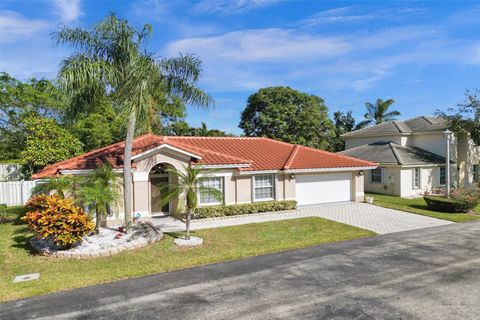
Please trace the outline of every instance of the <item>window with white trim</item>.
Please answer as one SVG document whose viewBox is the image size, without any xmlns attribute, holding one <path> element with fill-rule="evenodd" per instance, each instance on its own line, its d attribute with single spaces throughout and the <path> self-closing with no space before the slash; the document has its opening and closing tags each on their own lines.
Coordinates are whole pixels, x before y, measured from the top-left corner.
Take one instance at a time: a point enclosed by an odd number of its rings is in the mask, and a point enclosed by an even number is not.
<svg viewBox="0 0 480 320">
<path fill-rule="evenodd" d="M 446 167 L 440 167 L 439 170 L 439 182 L 441 186 L 446 185 Z"/>
<path fill-rule="evenodd" d="M 372 169 L 371 172 L 371 179 L 370 179 L 372 183 L 382 183 L 383 181 L 383 168 L 379 167 L 375 169 Z"/>
<path fill-rule="evenodd" d="M 413 171 L 413 188 L 415 189 L 419 189 L 420 187 L 420 168 L 414 168 Z"/>
<path fill-rule="evenodd" d="M 275 179 L 274 175 L 255 175 L 254 178 L 254 200 L 275 200 L 275 186 L 274 188 Z"/>
<path fill-rule="evenodd" d="M 200 180 L 199 184 L 204 187 L 214 188 L 221 191 L 222 194 L 224 194 L 224 185 L 222 177 L 207 177 L 209 178 L 204 178 Z M 205 190 L 200 191 L 198 196 L 200 205 L 210 205 L 221 204 L 221 199 L 218 199 L 213 192 Z"/>
<path fill-rule="evenodd" d="M 480 182 L 480 164 L 477 164 L 473 165 L 473 181 L 476 182 Z"/>
</svg>

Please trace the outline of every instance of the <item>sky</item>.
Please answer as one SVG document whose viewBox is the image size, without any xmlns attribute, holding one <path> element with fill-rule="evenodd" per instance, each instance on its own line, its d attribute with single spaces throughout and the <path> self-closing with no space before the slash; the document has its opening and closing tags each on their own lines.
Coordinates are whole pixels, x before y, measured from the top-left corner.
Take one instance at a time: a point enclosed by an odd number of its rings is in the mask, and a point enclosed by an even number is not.
<svg viewBox="0 0 480 320">
<path fill-rule="evenodd" d="M 249 95 L 266 86 L 286 86 L 322 97 L 330 112 L 351 110 L 358 121 L 362 120 L 366 101 L 373 102 L 378 98 L 396 100 L 394 107 L 402 113 L 400 119 L 432 114 L 439 109 L 443 110 L 464 100 L 465 89 L 480 88 L 480 3 L 476 1 L 326 1 L 224 0 L 174 1 L 149 0 L 127 1 L 89 0 L 13 1 L 3 0 L 0 4 L 0 70 L 24 81 L 31 77 L 55 79 L 60 61 L 72 53 L 70 48 L 55 46 L 50 35 L 62 25 L 87 28 L 111 12 L 129 20 L 134 25 L 139 27 L 148 22 L 155 29 L 146 49 L 160 56 L 173 57 L 183 53 L 194 53 L 205 63 L 199 86 L 215 99 L 215 108 L 207 111 L 189 107 L 187 121 L 193 126 L 199 126 L 202 120 L 210 127 L 239 134 L 238 122 Z"/>
</svg>

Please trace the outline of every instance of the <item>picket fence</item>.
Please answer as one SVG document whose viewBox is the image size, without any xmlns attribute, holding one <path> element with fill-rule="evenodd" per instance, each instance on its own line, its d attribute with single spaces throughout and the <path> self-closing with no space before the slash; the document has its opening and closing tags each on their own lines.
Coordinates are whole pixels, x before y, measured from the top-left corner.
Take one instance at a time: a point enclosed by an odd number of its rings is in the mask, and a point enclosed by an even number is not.
<svg viewBox="0 0 480 320">
<path fill-rule="evenodd" d="M 8 206 L 15 205 L 23 205 L 27 202 L 31 195 L 33 189 L 37 183 L 37 181 L 9 181 L 5 182 L 0 182 L 0 204 L 7 204 Z"/>
</svg>

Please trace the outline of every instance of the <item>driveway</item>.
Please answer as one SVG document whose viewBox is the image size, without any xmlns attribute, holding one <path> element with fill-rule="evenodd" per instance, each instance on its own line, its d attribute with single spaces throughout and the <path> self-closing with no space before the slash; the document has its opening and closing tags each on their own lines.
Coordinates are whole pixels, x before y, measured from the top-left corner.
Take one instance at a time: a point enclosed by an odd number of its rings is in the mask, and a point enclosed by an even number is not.
<svg viewBox="0 0 480 320">
<path fill-rule="evenodd" d="M 223 263 L 215 264 L 52 294 L 0 305 L 0 319 L 210 319 L 430 319 L 434 320 L 471 319 L 480 319 L 480 222 L 472 222 L 392 234 L 283 252 Z"/>
<path fill-rule="evenodd" d="M 373 231 L 379 234 L 384 234 L 451 224 L 452 222 L 381 207 L 365 203 L 347 202 L 337 203 L 303 206 L 299 206 L 298 210 L 286 212 L 271 212 L 238 216 L 225 217 L 193 220 L 191 226 L 192 230 L 196 230 L 254 223 L 292 219 L 306 217 L 320 217 L 369 230 Z M 182 231 L 186 228 L 182 222 L 167 216 L 159 216 L 151 218 L 144 218 L 159 226 L 166 232 Z"/>
</svg>

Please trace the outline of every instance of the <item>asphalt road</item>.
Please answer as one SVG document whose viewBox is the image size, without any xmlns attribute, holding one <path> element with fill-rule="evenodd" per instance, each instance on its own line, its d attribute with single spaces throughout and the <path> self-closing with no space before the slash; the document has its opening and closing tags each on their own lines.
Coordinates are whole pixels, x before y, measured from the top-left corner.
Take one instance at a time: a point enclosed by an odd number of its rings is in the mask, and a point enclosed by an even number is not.
<svg viewBox="0 0 480 320">
<path fill-rule="evenodd" d="M 350 319 L 480 319 L 480 222 L 437 227 L 320 246 L 199 267 L 41 296 L 0 305 L 0 319 L 123 319 Z"/>
</svg>

